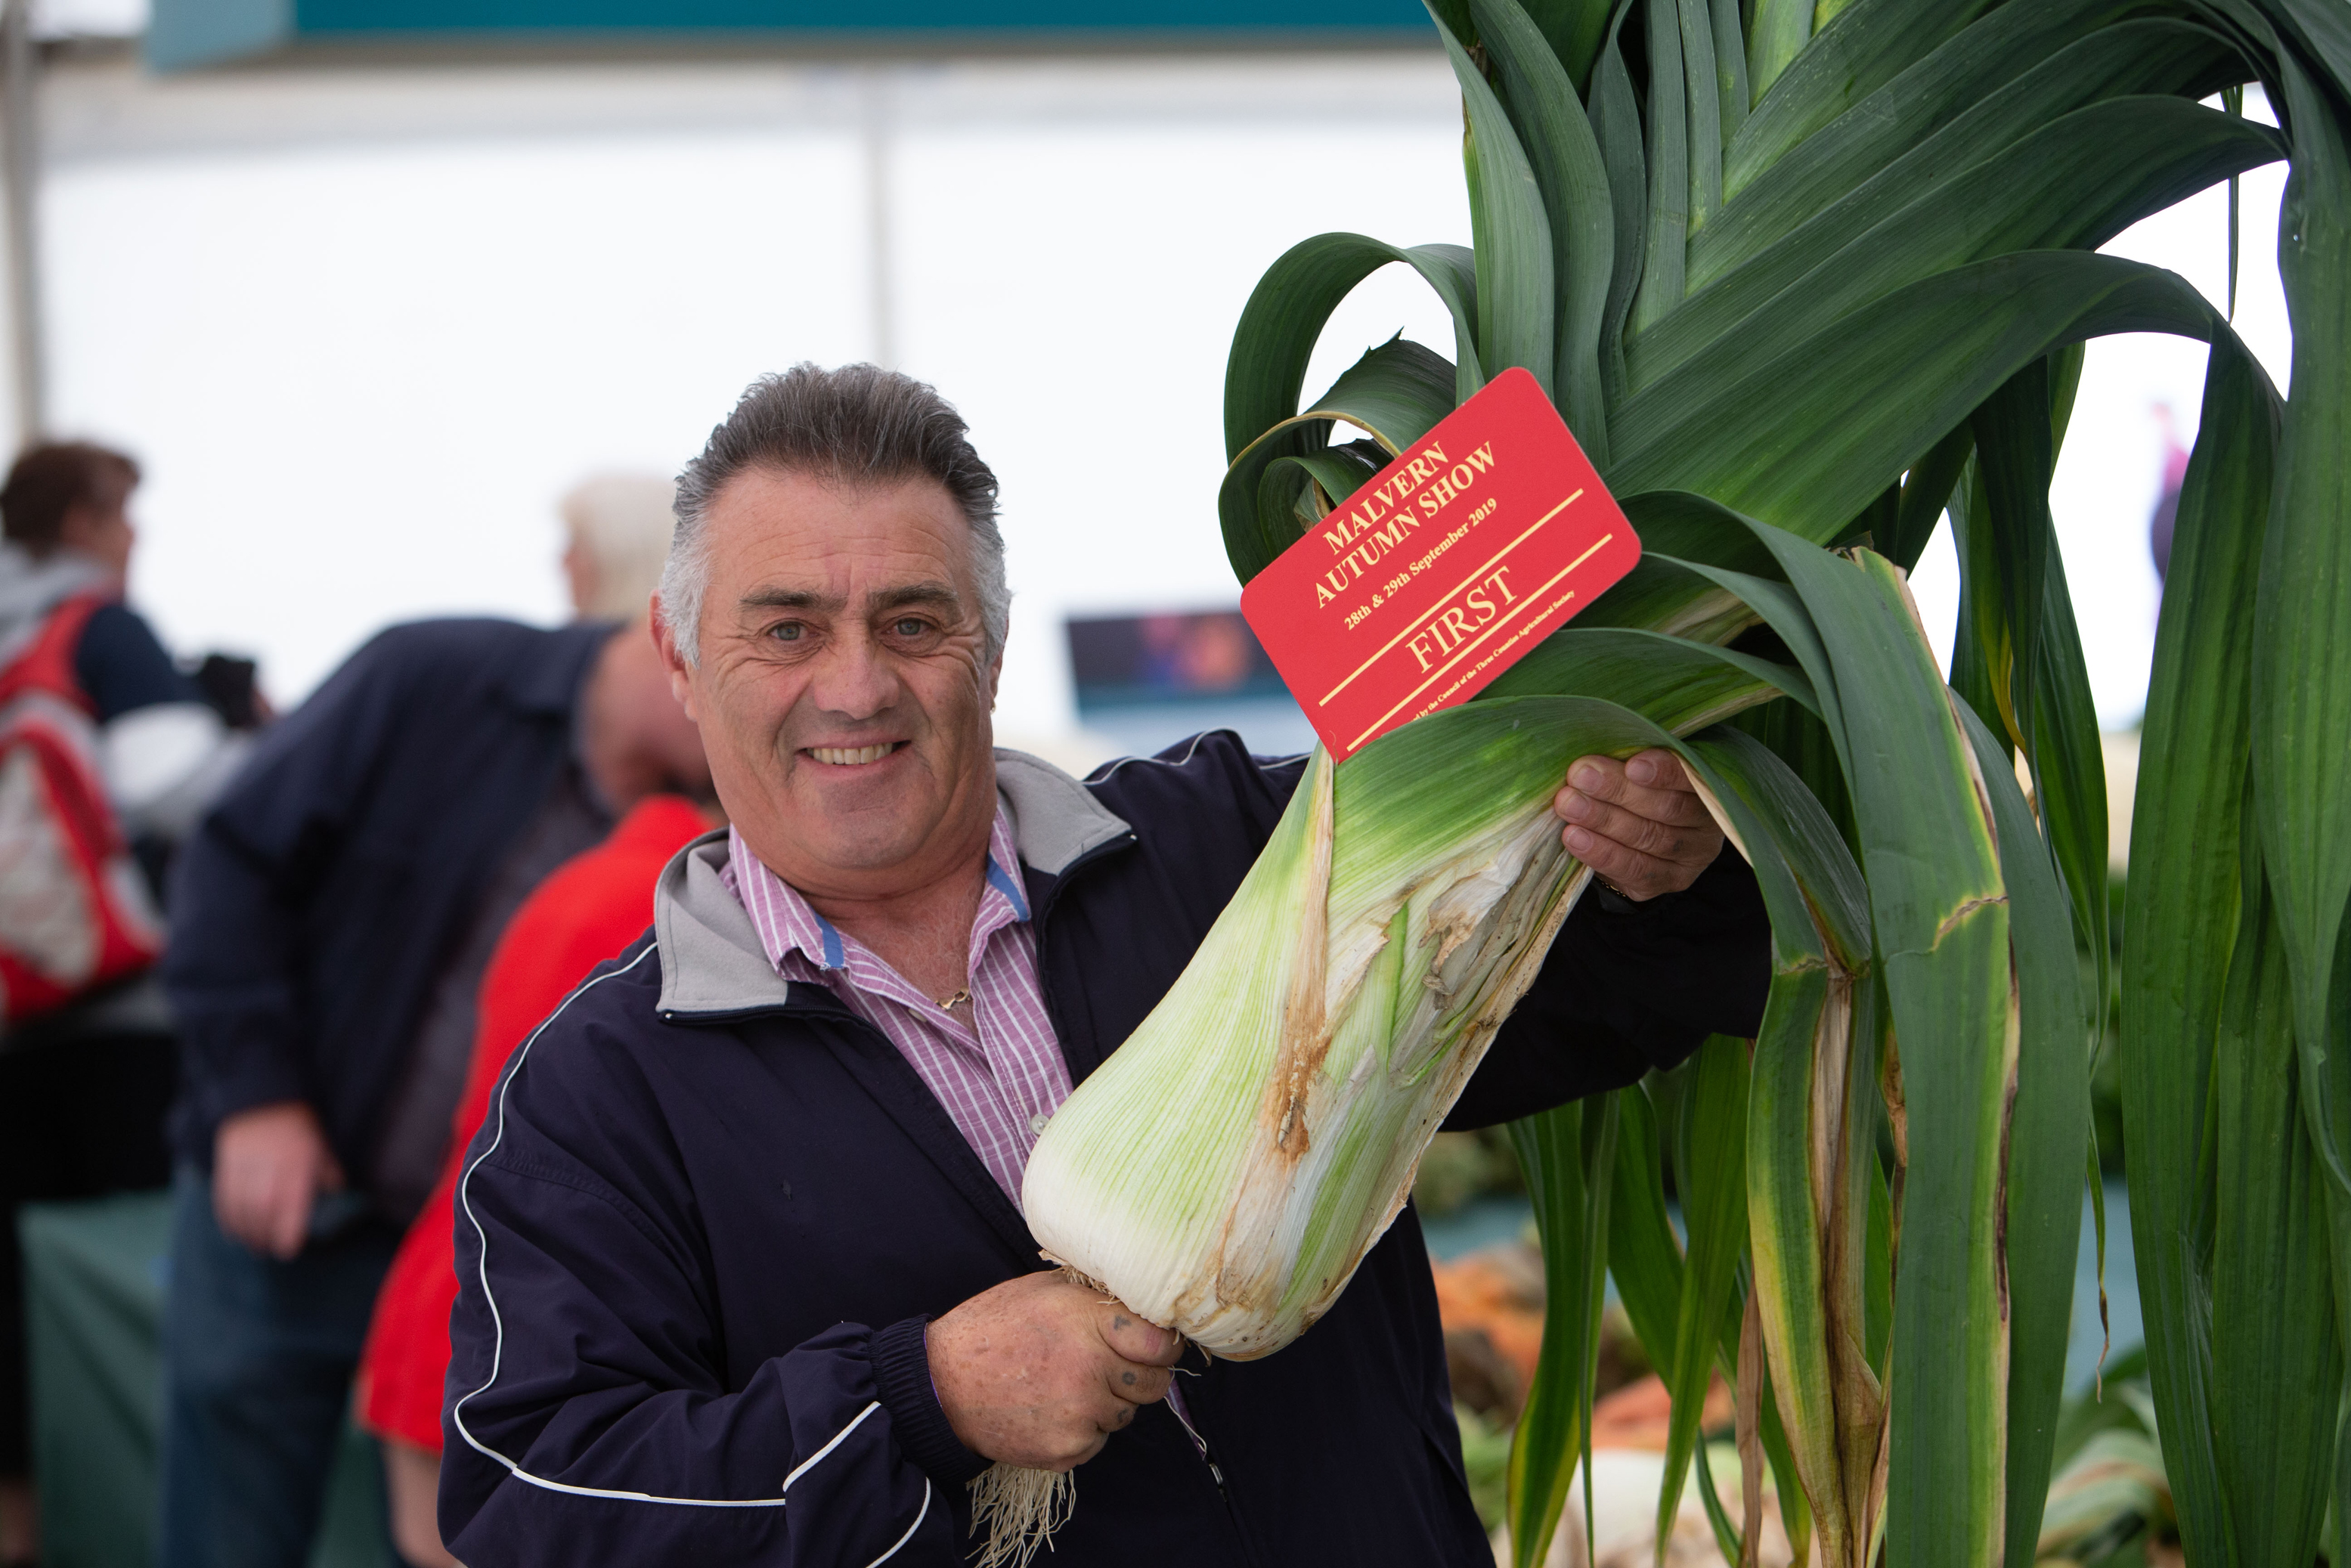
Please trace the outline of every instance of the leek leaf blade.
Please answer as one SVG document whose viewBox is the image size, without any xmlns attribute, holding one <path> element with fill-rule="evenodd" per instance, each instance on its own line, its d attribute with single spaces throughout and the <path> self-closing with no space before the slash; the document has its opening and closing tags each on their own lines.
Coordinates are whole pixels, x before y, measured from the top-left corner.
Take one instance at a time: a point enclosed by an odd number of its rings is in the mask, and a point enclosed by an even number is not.
<svg viewBox="0 0 2351 1568">
<path fill-rule="evenodd" d="M 2213 1443 L 2209 1268 L 2197 1245 L 2199 1155 L 2203 1148 L 2226 967 L 2210 957 L 2236 946 L 2243 860 L 2259 850 L 2239 837 L 2250 767 L 2252 641 L 2257 549 L 2269 507 L 2280 410 L 2264 374 L 2231 335 L 2217 335 L 2211 346 L 2199 429 L 2179 504 L 2171 570 L 2162 604 L 2141 746 L 2161 766 L 2142 768 L 2135 808 L 2121 967 L 2121 1109 L 2131 1159 L 2129 1219 L 2149 1348 L 2149 1382 L 2184 1544 L 2197 1562 L 2228 1561 L 2228 1524 Z"/>
</svg>

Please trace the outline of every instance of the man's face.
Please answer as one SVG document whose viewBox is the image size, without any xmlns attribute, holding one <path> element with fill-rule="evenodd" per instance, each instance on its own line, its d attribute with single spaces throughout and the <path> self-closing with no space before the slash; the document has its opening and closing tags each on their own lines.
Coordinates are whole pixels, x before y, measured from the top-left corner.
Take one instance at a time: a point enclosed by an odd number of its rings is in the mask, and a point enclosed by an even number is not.
<svg viewBox="0 0 2351 1568">
<path fill-rule="evenodd" d="M 967 871 L 984 850 L 996 803 L 990 715 L 1000 663 L 987 659 L 967 523 L 946 489 L 927 478 L 852 489 L 798 472 L 750 468 L 721 488 L 705 516 L 711 560 L 698 632 L 699 665 L 689 669 L 664 640 L 678 695 L 700 727 L 718 795 L 731 820 L 767 866 L 813 898 L 886 898 Z"/>
</svg>

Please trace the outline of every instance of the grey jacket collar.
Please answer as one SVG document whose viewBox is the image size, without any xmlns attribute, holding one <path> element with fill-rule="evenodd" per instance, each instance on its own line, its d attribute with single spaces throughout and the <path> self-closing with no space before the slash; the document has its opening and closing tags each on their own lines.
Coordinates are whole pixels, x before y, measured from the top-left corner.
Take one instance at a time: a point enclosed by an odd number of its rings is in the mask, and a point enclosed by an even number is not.
<svg viewBox="0 0 2351 1568">
<path fill-rule="evenodd" d="M 730 1014 L 777 1007 L 788 1000 L 789 987 L 770 964 L 748 915 L 720 878 L 727 855 L 727 833 L 723 828 L 695 840 L 668 862 L 655 888 L 654 932 L 664 977 L 657 1008 L 662 1016 Z M 1129 833 L 1129 824 L 1102 806 L 1082 784 L 1045 761 L 1024 753 L 999 747 L 995 754 L 998 796 L 1010 820 L 1020 861 L 1028 867 L 1058 876 L 1091 851 Z"/>
</svg>

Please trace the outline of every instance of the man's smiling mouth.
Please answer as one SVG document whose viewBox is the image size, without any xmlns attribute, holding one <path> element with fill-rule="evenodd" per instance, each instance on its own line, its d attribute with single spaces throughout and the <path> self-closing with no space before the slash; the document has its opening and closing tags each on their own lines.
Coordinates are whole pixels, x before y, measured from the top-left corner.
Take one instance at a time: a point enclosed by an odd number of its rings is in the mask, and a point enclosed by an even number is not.
<svg viewBox="0 0 2351 1568">
<path fill-rule="evenodd" d="M 857 766 L 878 761 L 906 743 L 899 741 L 852 747 L 813 747 L 805 748 L 806 754 L 818 762 L 833 766 Z"/>
</svg>

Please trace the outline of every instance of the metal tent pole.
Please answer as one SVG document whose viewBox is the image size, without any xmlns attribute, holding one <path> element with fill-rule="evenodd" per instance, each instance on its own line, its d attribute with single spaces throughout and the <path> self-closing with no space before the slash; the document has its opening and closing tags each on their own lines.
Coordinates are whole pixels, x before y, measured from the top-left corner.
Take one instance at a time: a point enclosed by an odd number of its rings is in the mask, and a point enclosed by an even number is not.
<svg viewBox="0 0 2351 1568">
<path fill-rule="evenodd" d="M 30 24 L 30 0 L 0 0 L 0 199 L 5 199 L 9 352 L 15 418 L 20 444 L 37 439 L 46 425 L 46 370 L 43 342 L 37 229 L 39 59 Z"/>
<path fill-rule="evenodd" d="M 885 369 L 897 368 L 898 352 L 892 261 L 890 82 L 887 67 L 874 66 L 863 73 L 862 153 L 871 295 L 871 340 L 873 361 Z"/>
</svg>

